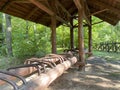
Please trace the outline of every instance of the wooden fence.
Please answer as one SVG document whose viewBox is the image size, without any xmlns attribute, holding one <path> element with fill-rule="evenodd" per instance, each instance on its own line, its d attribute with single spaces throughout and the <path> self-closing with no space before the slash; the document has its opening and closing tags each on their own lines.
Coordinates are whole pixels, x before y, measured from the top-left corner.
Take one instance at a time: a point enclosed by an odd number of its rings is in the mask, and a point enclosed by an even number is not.
<svg viewBox="0 0 120 90">
<path fill-rule="evenodd" d="M 120 52 L 120 42 L 103 42 L 99 44 L 96 44 L 95 46 L 96 50 L 110 52 Z"/>
</svg>

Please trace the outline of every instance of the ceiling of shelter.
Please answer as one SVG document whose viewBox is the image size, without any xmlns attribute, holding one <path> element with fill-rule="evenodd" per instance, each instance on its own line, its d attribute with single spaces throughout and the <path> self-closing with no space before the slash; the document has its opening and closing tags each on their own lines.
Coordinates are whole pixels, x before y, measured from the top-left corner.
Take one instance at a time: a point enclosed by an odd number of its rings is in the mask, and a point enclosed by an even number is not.
<svg viewBox="0 0 120 90">
<path fill-rule="evenodd" d="M 78 11 L 76 6 L 74 2 L 76 0 L 0 0 L 0 12 L 2 12 L 18 17 L 38 23 L 48 26 L 50 26 L 51 21 L 51 17 L 52 15 L 56 15 L 57 23 L 57 25 L 64 23 L 68 25 L 69 25 L 70 18 L 72 18 L 76 15 Z M 87 18 L 88 18 L 93 15 L 113 25 L 117 24 L 120 19 L 120 0 L 83 0 L 84 4 L 84 11 Z"/>
</svg>

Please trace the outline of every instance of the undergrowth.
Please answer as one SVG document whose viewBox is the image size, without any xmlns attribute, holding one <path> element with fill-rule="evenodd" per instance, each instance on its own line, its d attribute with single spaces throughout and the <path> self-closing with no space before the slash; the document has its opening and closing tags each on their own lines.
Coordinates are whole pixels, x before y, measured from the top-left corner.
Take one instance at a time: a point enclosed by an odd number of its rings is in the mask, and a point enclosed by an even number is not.
<svg viewBox="0 0 120 90">
<path fill-rule="evenodd" d="M 93 55 L 96 56 L 103 58 L 109 61 L 113 61 L 120 60 L 120 53 L 109 52 L 97 51 L 93 51 Z"/>
</svg>

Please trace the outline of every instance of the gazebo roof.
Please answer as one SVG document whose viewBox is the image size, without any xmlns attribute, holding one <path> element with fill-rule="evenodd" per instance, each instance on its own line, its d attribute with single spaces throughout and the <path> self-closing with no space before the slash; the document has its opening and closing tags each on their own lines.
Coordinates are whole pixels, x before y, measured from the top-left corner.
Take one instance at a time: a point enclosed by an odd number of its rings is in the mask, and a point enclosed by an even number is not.
<svg viewBox="0 0 120 90">
<path fill-rule="evenodd" d="M 51 16 L 55 14 L 56 16 L 57 21 L 57 25 L 59 25 L 63 23 L 70 24 L 68 23 L 70 19 L 71 18 L 72 18 L 76 15 L 78 10 L 74 2 L 76 0 L 0 0 L 0 12 L 2 12 L 18 17 L 23 18 L 23 19 L 31 21 L 42 24 L 46 26 L 50 26 L 51 20 Z M 83 0 L 84 2 L 84 8 L 86 15 L 86 17 L 88 17 L 93 15 L 113 25 L 117 24 L 120 19 L 120 0 Z"/>
</svg>

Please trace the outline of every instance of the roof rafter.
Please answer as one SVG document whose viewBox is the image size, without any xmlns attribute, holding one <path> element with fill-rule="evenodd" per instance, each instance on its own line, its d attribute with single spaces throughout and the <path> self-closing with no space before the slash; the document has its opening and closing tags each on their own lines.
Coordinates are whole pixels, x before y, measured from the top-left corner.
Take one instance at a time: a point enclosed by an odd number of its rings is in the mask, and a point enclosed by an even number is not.
<svg viewBox="0 0 120 90">
<path fill-rule="evenodd" d="M 40 8 L 36 7 L 32 9 L 30 13 L 26 16 L 26 19 L 28 19 Z"/>
<path fill-rule="evenodd" d="M 99 14 L 103 12 L 110 10 L 108 9 L 103 9 L 101 10 L 100 10 L 90 14 L 89 17 L 94 15 Z"/>
<path fill-rule="evenodd" d="M 98 15 L 94 15 L 101 19 L 113 25 L 117 24 L 118 21 L 117 21 L 111 17 L 105 17 L 105 16 L 101 14 L 96 14 Z"/>
<path fill-rule="evenodd" d="M 5 3 L 0 10 L 5 11 L 8 7 L 9 9 L 9 5 L 12 3 L 8 1 L 8 2 Z"/>
<path fill-rule="evenodd" d="M 98 17 L 101 16 L 103 17 L 101 18 L 106 18 L 110 20 L 108 21 L 112 20 L 110 21 L 116 22 L 116 18 L 114 14 L 110 14 L 109 12 L 104 12 L 102 13 L 97 14 L 93 15 Z M 98 11 L 100 9 L 92 9 L 91 12 L 93 12 L 93 13 Z M 108 16 L 109 14 L 109 18 Z"/>
<path fill-rule="evenodd" d="M 66 12 L 69 17 L 73 17 L 71 15 L 61 3 L 57 0 L 56 1 L 56 3 L 61 7 L 64 12 Z"/>
<path fill-rule="evenodd" d="M 51 16 L 54 16 L 56 14 L 54 12 L 41 3 L 39 1 L 35 0 L 29 0 L 29 1 L 39 8 L 47 13 Z M 56 15 L 56 19 L 61 22 L 66 24 L 66 25 L 70 26 L 65 20 L 60 17 Z"/>
<path fill-rule="evenodd" d="M 16 3 L 31 3 L 27 0 L 9 0 L 9 2 Z"/>
<path fill-rule="evenodd" d="M 38 1 L 36 0 L 28 0 L 39 8 L 47 13 L 52 16 L 54 15 L 54 12 L 48 8 Z"/>
<path fill-rule="evenodd" d="M 91 1 L 95 3 L 95 4 L 99 6 L 103 6 L 103 7 L 108 9 L 117 14 L 118 15 L 117 18 L 118 16 L 120 20 L 120 10 L 118 10 L 118 9 L 111 6 L 102 2 L 95 0 L 90 0 Z M 87 1 L 89 2 L 89 0 Z"/>
</svg>

